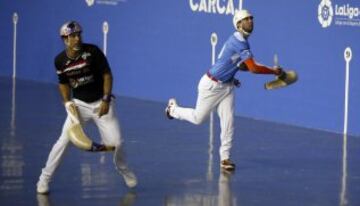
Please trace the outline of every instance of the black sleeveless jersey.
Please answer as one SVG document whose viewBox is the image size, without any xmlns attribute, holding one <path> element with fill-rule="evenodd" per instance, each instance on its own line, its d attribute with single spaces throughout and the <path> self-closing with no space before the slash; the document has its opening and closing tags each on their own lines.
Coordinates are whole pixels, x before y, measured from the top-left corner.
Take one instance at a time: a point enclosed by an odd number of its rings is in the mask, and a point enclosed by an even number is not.
<svg viewBox="0 0 360 206">
<path fill-rule="evenodd" d="M 71 59 L 67 57 L 65 50 L 56 56 L 55 60 L 55 64 L 57 75 L 58 75 L 59 83 L 64 84 L 70 85 L 72 92 L 73 97 L 80 100 L 87 102 L 93 102 L 98 100 L 102 98 L 103 94 L 103 73 L 110 72 L 110 68 L 107 60 L 105 56 L 101 50 L 97 46 L 89 44 L 82 44 L 82 51 L 78 58 L 74 59 Z"/>
</svg>

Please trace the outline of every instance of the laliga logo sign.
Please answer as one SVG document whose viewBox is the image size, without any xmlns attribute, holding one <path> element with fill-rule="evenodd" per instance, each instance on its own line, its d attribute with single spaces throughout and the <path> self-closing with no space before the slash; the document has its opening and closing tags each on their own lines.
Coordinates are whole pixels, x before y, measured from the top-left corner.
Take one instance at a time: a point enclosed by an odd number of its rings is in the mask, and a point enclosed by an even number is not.
<svg viewBox="0 0 360 206">
<path fill-rule="evenodd" d="M 356 18 L 360 15 L 360 8 L 351 6 L 349 4 L 345 4 L 341 5 L 335 4 L 335 12 L 334 12 L 332 4 L 330 0 L 321 0 L 321 1 L 318 7 L 318 19 L 323 28 L 329 27 L 333 21 L 334 18 L 335 25 L 344 26 L 360 26 L 360 18 Z"/>
<path fill-rule="evenodd" d="M 329 27 L 332 21 L 333 13 L 333 9 L 330 0 L 322 0 L 318 7 L 318 19 L 323 28 Z"/>
</svg>

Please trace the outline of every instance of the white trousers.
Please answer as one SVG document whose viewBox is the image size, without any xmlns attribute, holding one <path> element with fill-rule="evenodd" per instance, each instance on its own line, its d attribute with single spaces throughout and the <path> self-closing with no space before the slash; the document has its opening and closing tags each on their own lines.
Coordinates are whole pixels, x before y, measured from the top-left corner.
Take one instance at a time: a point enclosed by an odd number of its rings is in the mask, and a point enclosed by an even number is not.
<svg viewBox="0 0 360 206">
<path fill-rule="evenodd" d="M 82 126 L 85 127 L 87 122 L 92 121 L 95 123 L 99 130 L 100 136 L 103 144 L 114 146 L 116 147 L 113 160 L 115 165 L 118 170 L 126 169 L 127 167 L 123 154 L 121 147 L 122 140 L 120 127 L 118 119 L 116 115 L 115 106 L 115 100 L 111 101 L 109 110 L 108 114 L 104 115 L 100 118 L 98 116 L 98 112 L 101 100 L 92 103 L 88 103 L 75 99 L 73 99 L 78 110 Z M 70 142 L 67 132 L 71 124 L 71 120 L 68 115 L 63 126 L 61 135 L 57 141 L 53 146 L 48 157 L 45 167 L 42 170 L 40 177 L 40 181 L 45 181 L 49 182 L 52 178 L 64 155 L 65 151 L 68 146 Z"/>
<path fill-rule="evenodd" d="M 201 79 L 198 86 L 198 96 L 195 110 L 192 108 L 174 107 L 171 114 L 174 118 L 188 121 L 194 124 L 200 124 L 210 115 L 211 111 L 217 107 L 217 112 L 220 119 L 221 132 L 220 137 L 221 141 L 221 145 L 219 151 L 221 160 L 230 159 L 230 150 L 232 146 L 233 137 L 234 131 L 234 85 L 232 82 L 228 83 L 222 83 L 216 82 L 212 80 L 205 74 Z"/>
</svg>

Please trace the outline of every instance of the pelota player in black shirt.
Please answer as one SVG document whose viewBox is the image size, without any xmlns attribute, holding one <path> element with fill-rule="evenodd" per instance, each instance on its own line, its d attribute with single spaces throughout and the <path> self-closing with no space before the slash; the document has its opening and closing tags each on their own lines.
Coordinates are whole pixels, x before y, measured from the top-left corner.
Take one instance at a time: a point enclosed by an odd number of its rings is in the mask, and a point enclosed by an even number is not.
<svg viewBox="0 0 360 206">
<path fill-rule="evenodd" d="M 119 123 L 115 109 L 115 102 L 111 95 L 112 87 L 112 73 L 106 57 L 98 47 L 94 45 L 82 43 L 82 39 L 81 35 L 82 29 L 80 25 L 74 21 L 64 23 L 60 30 L 60 35 L 66 47 L 55 59 L 55 66 L 59 81 L 59 90 L 63 100 L 68 116 L 63 126 L 62 133 L 50 152 L 46 165 L 42 170 L 37 186 L 37 193 L 46 194 L 49 192 L 49 183 L 53 176 L 55 171 L 59 165 L 69 143 L 68 131 L 72 121 L 69 114 L 70 108 L 76 108 L 82 127 L 87 122 L 91 120 L 97 125 L 102 140 L 105 145 L 110 145 L 115 146 L 114 157 L 114 163 L 119 173 L 123 175 L 125 182 L 128 187 L 135 187 L 137 183 L 136 175 L 128 168 L 122 152 L 122 138 Z"/>
</svg>

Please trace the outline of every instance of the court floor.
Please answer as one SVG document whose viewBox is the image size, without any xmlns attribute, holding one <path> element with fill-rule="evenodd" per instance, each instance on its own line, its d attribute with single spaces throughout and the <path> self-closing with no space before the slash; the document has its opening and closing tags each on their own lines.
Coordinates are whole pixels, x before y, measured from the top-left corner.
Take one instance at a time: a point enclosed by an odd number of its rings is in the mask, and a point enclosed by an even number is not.
<svg viewBox="0 0 360 206">
<path fill-rule="evenodd" d="M 360 205 L 360 137 L 347 136 L 326 132 L 240 117 L 236 117 L 236 126 L 235 139 L 232 152 L 232 159 L 237 165 L 237 170 L 232 174 L 223 173 L 219 168 L 219 125 L 216 117 L 214 134 L 210 136 L 209 121 L 199 126 L 180 121 L 166 119 L 163 112 L 166 103 L 147 101 L 117 95 L 117 110 L 121 124 L 129 164 L 138 176 L 139 184 L 135 189 L 128 189 L 113 167 L 110 153 L 92 153 L 81 151 L 74 147 L 70 146 L 50 186 L 51 192 L 48 196 L 36 194 L 35 185 L 41 170 L 45 163 L 48 153 L 58 137 L 65 117 L 65 111 L 61 103 L 56 85 L 22 80 L 14 80 L 0 76 L 0 206 L 11 206 L 35 205 L 42 206 L 84 206 L 100 205 L 113 206 L 125 205 L 156 206 L 160 205 L 171 206 L 230 206 L 285 205 L 290 206 L 294 205 L 305 206 Z M 98 139 L 98 132 L 92 124 L 85 129 L 89 136 Z"/>
</svg>

